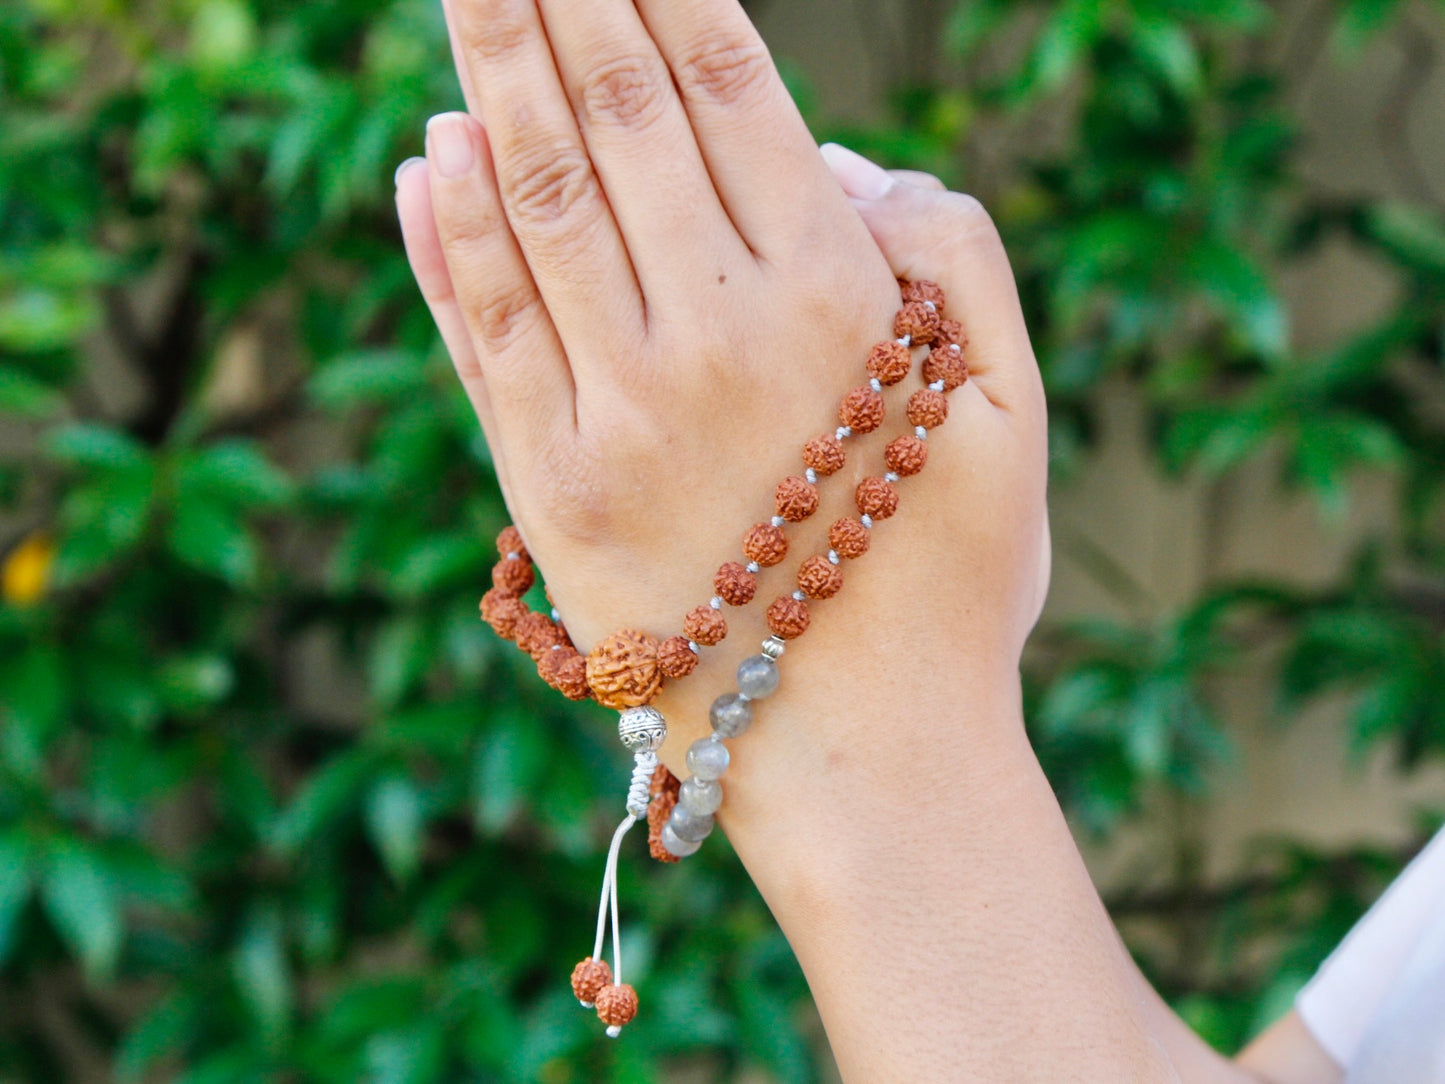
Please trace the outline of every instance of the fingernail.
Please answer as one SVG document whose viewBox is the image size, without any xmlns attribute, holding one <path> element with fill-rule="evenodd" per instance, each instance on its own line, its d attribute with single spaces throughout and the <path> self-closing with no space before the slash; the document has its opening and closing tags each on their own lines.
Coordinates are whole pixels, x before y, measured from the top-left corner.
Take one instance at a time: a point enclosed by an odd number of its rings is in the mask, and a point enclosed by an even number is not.
<svg viewBox="0 0 1445 1084">
<path fill-rule="evenodd" d="M 394 177 L 394 182 L 398 187 L 403 173 L 413 166 L 425 162 L 427 159 L 417 156 L 412 156 L 400 163 L 395 172 Z"/>
<path fill-rule="evenodd" d="M 458 178 L 470 171 L 474 163 L 475 155 L 464 114 L 448 113 L 435 116 L 428 122 L 427 131 L 429 148 L 427 157 L 440 176 L 447 178 Z"/>
<path fill-rule="evenodd" d="M 894 180 L 886 170 L 850 149 L 834 143 L 821 145 L 820 150 L 827 164 L 850 197 L 867 201 L 880 199 L 894 186 Z"/>
</svg>

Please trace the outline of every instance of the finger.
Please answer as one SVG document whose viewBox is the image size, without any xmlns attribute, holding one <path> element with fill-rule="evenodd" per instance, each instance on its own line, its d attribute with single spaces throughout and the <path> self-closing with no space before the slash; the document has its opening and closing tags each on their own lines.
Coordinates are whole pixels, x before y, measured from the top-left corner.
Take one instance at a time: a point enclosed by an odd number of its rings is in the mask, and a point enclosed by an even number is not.
<svg viewBox="0 0 1445 1084">
<path fill-rule="evenodd" d="M 755 253 L 765 256 L 791 251 L 814 238 L 823 223 L 837 220 L 841 205 L 816 152 L 816 145 L 773 63 L 768 50 L 736 0 L 635 0 L 636 6 L 671 71 L 715 187 L 731 219 Z"/>
<path fill-rule="evenodd" d="M 969 339 L 967 354 L 970 376 L 995 404 L 1019 406 L 1041 400 L 1039 378 L 1009 261 L 995 226 L 978 201 L 965 195 L 898 183 L 885 170 L 846 148 L 829 143 L 821 151 L 895 273 L 899 278 L 936 280 L 947 292 L 947 314 L 963 324 Z"/>
<path fill-rule="evenodd" d="M 626 353 L 641 343 L 643 324 L 642 299 L 630 259 L 561 86 L 534 0 L 468 0 L 455 4 L 456 32 L 460 51 L 477 96 L 506 217 L 561 339 L 570 351 L 574 365 L 585 366 L 590 358 Z M 613 374 L 596 371 L 585 375 L 605 383 Z M 610 351 L 582 348 L 606 342 Z"/>
<path fill-rule="evenodd" d="M 433 118 L 426 133 L 431 203 L 455 303 L 465 321 L 478 363 L 477 369 L 462 376 L 482 383 L 502 448 L 547 446 L 569 440 L 575 426 L 575 392 L 571 372 L 558 335 L 504 214 L 485 130 L 466 113 L 449 113 Z"/>
<path fill-rule="evenodd" d="M 468 111 L 475 116 L 481 116 L 480 100 L 472 81 L 470 70 L 461 51 L 461 40 L 457 30 L 457 21 L 455 13 L 455 0 L 442 0 L 442 4 L 449 37 L 449 41 L 455 67 Z"/>
<path fill-rule="evenodd" d="M 596 170 L 631 257 L 645 299 L 678 292 L 695 294 L 705 275 L 713 278 L 751 256 L 723 209 L 669 71 L 632 3 L 625 0 L 542 0 L 539 5 L 556 64 Z"/>
<path fill-rule="evenodd" d="M 493 447 L 496 460 L 495 422 L 480 366 L 464 316 L 456 298 L 434 215 L 426 159 L 412 158 L 402 163 L 396 174 L 396 205 L 407 257 L 421 293 L 432 315 L 463 386 Z"/>
<path fill-rule="evenodd" d="M 888 171 L 890 175 L 895 181 L 917 187 L 939 192 L 947 191 L 947 187 L 941 179 L 925 172 L 912 170 L 898 169 Z"/>
</svg>

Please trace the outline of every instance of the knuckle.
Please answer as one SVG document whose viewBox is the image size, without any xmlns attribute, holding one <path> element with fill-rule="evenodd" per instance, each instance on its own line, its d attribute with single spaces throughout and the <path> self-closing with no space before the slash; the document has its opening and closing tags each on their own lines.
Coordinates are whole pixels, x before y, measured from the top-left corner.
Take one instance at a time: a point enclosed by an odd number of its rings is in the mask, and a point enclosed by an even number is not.
<svg viewBox="0 0 1445 1084">
<path fill-rule="evenodd" d="M 678 86 L 686 96 L 705 98 L 724 106 L 735 104 L 769 83 L 773 74 L 772 58 L 761 41 L 722 39 L 707 42 L 692 52 L 677 67 Z"/>
<path fill-rule="evenodd" d="M 509 183 L 506 190 L 509 215 L 515 221 L 530 224 L 551 224 L 568 217 L 575 209 L 597 198 L 597 179 L 585 152 L 577 147 L 552 142 L 520 150 L 505 172 Z"/>
<path fill-rule="evenodd" d="M 463 20 L 461 35 L 464 50 L 471 60 L 482 65 L 489 65 L 515 56 L 524 50 L 532 36 L 528 26 L 515 12 L 516 5 L 509 1 L 484 5 L 490 10 L 475 13 L 473 17 Z"/>
<path fill-rule="evenodd" d="M 540 299 L 534 290 L 527 288 L 518 288 L 497 293 L 483 298 L 476 305 L 474 321 L 478 337 L 485 352 L 495 355 L 504 352 L 538 324 L 542 312 Z"/>
<path fill-rule="evenodd" d="M 942 195 L 951 213 L 959 223 L 960 227 L 971 237 L 986 237 L 996 234 L 996 228 L 990 215 L 982 203 L 976 197 L 963 193 L 947 192 Z"/>
<path fill-rule="evenodd" d="M 604 64 L 589 73 L 582 83 L 581 98 L 586 120 L 635 130 L 645 129 L 660 119 L 665 111 L 666 98 L 661 74 L 655 67 L 633 57 L 623 57 Z"/>
</svg>

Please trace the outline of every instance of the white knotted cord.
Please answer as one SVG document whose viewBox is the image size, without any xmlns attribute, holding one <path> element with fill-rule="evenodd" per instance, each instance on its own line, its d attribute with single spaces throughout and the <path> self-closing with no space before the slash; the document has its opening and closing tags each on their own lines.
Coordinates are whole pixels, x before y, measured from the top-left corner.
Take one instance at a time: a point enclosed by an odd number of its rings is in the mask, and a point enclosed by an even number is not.
<svg viewBox="0 0 1445 1084">
<path fill-rule="evenodd" d="M 613 953 L 613 984 L 622 985 L 622 959 L 617 890 L 617 865 L 621 842 L 633 825 L 646 816 L 651 797 L 650 793 L 651 781 L 658 764 L 656 754 L 650 751 L 639 751 L 635 754 L 634 765 L 626 802 L 628 814 L 614 832 L 607 857 L 601 893 L 592 960 L 601 959 L 608 921 L 610 915 Z M 607 1029 L 609 1037 L 617 1037 L 621 1029 L 614 1026 Z M 583 1002 L 584 1007 L 594 1007 L 589 1003 Z"/>
</svg>

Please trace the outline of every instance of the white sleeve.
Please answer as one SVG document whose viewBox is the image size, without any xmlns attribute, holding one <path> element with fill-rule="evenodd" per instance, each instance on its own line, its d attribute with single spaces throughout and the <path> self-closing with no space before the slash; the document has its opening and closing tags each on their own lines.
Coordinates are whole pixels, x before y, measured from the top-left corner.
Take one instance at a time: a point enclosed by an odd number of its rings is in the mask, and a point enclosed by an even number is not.
<svg viewBox="0 0 1445 1084">
<path fill-rule="evenodd" d="M 1445 829 L 1418 855 L 1337 948 L 1296 998 L 1296 1010 L 1315 1038 L 1341 1067 L 1348 1068 L 1387 995 L 1410 963 L 1416 949 L 1445 916 Z"/>
</svg>

